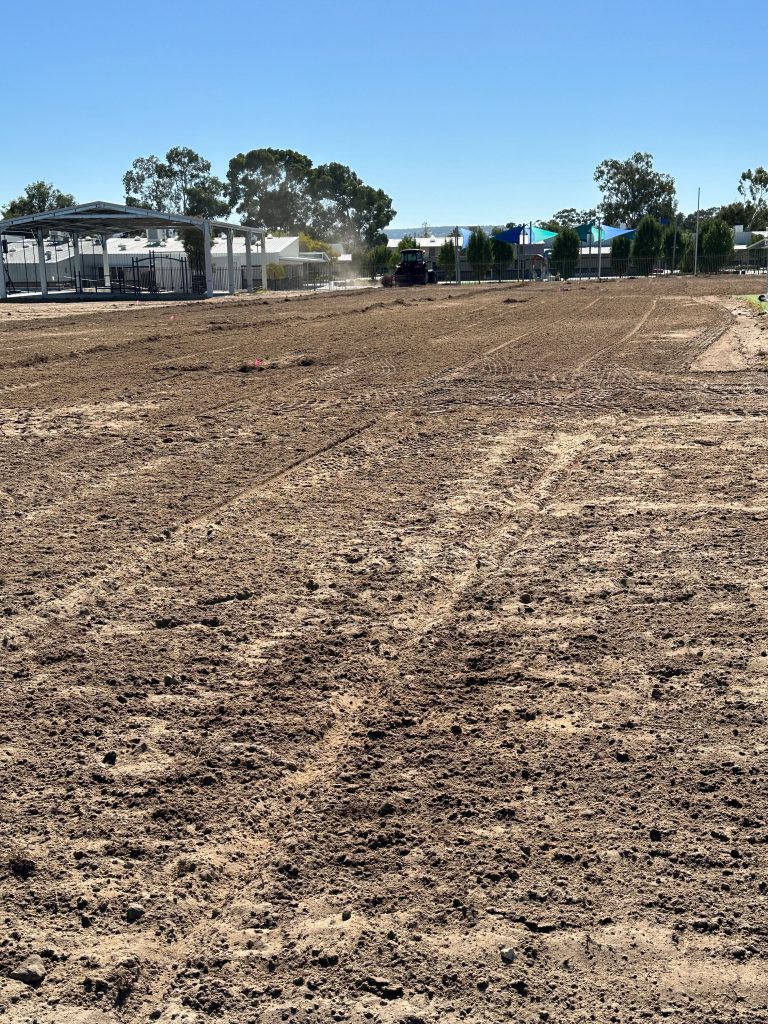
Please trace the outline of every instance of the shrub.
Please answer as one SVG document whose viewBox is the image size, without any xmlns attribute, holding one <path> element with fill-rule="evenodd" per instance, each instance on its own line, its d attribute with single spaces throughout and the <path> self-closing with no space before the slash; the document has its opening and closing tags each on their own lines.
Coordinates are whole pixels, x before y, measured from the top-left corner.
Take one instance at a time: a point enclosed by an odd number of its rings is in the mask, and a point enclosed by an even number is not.
<svg viewBox="0 0 768 1024">
<path fill-rule="evenodd" d="M 565 227 L 560 230 L 554 240 L 552 252 L 552 267 L 564 280 L 572 277 L 577 267 L 580 251 L 580 241 L 577 232 L 572 227 Z"/>
<path fill-rule="evenodd" d="M 631 241 L 629 237 L 624 234 L 613 239 L 611 249 L 611 267 L 618 276 L 623 277 L 627 272 L 631 250 Z"/>
<path fill-rule="evenodd" d="M 637 272 L 646 276 L 651 274 L 661 253 L 663 231 L 661 225 L 652 216 L 644 216 L 640 221 L 636 229 L 632 250 L 632 256 Z"/>
</svg>

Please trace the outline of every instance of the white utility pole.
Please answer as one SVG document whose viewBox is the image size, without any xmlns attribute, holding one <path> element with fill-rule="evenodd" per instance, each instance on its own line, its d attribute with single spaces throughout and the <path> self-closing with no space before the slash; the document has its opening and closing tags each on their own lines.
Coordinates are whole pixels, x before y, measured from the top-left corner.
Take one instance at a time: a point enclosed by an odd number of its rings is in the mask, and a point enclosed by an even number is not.
<svg viewBox="0 0 768 1024">
<path fill-rule="evenodd" d="M 697 208 L 696 223 L 695 246 L 694 269 L 694 276 L 697 276 L 698 259 L 699 237 L 700 202 L 700 188 L 698 189 Z"/>
</svg>

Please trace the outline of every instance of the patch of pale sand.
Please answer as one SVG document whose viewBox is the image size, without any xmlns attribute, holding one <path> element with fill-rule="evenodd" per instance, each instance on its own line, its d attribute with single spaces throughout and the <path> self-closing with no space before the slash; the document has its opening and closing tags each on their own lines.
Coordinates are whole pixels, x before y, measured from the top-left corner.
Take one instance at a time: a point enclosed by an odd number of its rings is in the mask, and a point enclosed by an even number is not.
<svg viewBox="0 0 768 1024">
<path fill-rule="evenodd" d="M 768 368 L 768 318 L 763 316 L 746 301 L 733 299 L 714 299 L 732 314 L 733 324 L 693 361 L 690 368 L 695 372 L 734 372 Z"/>
<path fill-rule="evenodd" d="M 117 1017 L 112 1013 L 104 1012 L 100 1010 L 90 1009 L 58 1003 L 55 1007 L 40 1007 L 36 999 L 34 1007 L 26 1011 L 17 1007 L 14 1012 L 14 1016 L 7 1018 L 17 1024 L 113 1024 Z M 178 1017 L 173 1024 L 183 1024 L 182 1019 Z M 24 993 L 24 987 L 19 983 L 19 992 Z"/>
</svg>

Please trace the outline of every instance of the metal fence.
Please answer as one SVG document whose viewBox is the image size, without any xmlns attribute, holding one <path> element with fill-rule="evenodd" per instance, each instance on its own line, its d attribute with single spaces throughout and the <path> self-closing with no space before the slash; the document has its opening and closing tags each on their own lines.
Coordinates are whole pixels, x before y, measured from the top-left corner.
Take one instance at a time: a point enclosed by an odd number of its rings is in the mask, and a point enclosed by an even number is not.
<svg viewBox="0 0 768 1024">
<path fill-rule="evenodd" d="M 687 251 L 671 257 L 627 258 L 612 257 L 609 249 L 601 253 L 583 253 L 569 261 L 536 256 L 487 264 L 476 268 L 462 260 L 460 268 L 461 284 L 473 284 L 576 279 L 603 279 L 687 275 L 697 274 L 764 275 L 768 272 L 768 248 L 758 248 L 724 254 L 701 253 L 697 260 Z M 360 271 L 372 282 L 380 282 L 385 276 L 393 274 L 393 266 L 386 264 Z M 455 267 L 437 269 L 438 283 L 456 284 Z"/>
<path fill-rule="evenodd" d="M 721 254 L 701 253 L 696 261 L 689 251 L 669 257 L 644 258 L 612 256 L 610 250 L 586 252 L 571 260 L 556 260 L 546 256 L 535 255 L 474 267 L 462 259 L 459 278 L 462 285 L 576 279 L 584 280 L 689 275 L 695 271 L 700 275 L 744 275 L 765 276 L 768 272 L 768 247 L 758 247 Z M 105 283 L 101 253 L 84 252 L 82 275 L 76 270 L 74 260 L 47 264 L 49 292 L 100 293 L 129 296 L 202 296 L 206 292 L 205 271 L 185 257 L 153 252 L 140 256 L 127 254 L 110 255 L 110 280 Z M 383 277 L 392 273 L 391 264 L 373 267 L 346 263 L 342 267 L 333 264 L 301 265 L 268 264 L 267 290 L 278 292 L 330 290 L 381 282 Z M 31 262 L 16 261 L 4 266 L 9 294 L 40 291 L 39 267 Z M 212 271 L 214 292 L 228 292 L 229 278 L 226 266 L 214 264 Z M 453 267 L 437 269 L 438 283 L 456 284 L 456 273 Z M 246 267 L 235 263 L 235 280 L 239 290 L 247 290 Z M 254 268 L 254 288 L 261 288 L 260 269 Z"/>
<path fill-rule="evenodd" d="M 110 255 L 109 278 L 105 280 L 101 252 L 92 253 L 90 249 L 83 252 L 81 273 L 73 256 L 66 254 L 60 260 L 46 264 L 46 279 L 49 292 L 67 292 L 96 295 L 105 293 L 117 296 L 200 296 L 206 293 L 205 269 L 186 257 L 151 251 L 140 256 L 125 254 Z M 332 265 L 284 265 L 268 264 L 267 288 L 271 291 L 315 291 L 332 287 L 338 280 Z M 33 261 L 16 260 L 2 263 L 8 294 L 41 293 L 40 265 Z M 228 267 L 215 263 L 211 268 L 213 291 L 226 293 L 229 289 Z M 247 290 L 247 272 L 245 266 L 235 262 L 235 283 L 238 290 Z M 255 289 L 261 289 L 261 272 L 258 266 L 254 268 L 253 283 Z"/>
</svg>

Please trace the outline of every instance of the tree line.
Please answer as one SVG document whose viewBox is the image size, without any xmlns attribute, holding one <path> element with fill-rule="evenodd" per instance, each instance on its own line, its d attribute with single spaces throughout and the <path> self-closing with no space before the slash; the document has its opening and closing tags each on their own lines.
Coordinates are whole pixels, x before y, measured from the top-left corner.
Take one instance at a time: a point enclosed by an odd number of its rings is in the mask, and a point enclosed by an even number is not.
<svg viewBox="0 0 768 1024">
<path fill-rule="evenodd" d="M 243 222 L 265 225 L 270 231 L 303 235 L 304 245 L 339 241 L 361 257 L 364 267 L 386 269 L 404 246 L 402 239 L 397 251 L 388 250 L 385 229 L 396 214 L 390 197 L 382 190 L 368 185 L 348 166 L 334 162 L 315 166 L 309 157 L 294 150 L 261 148 L 237 154 L 230 159 L 225 180 L 213 175 L 211 162 L 188 147 L 171 147 L 162 160 L 155 156 L 137 157 L 122 176 L 125 203 L 174 213 L 223 218 L 237 212 Z M 626 259 L 648 260 L 652 251 L 672 260 L 669 238 L 673 238 L 675 269 L 692 267 L 696 213 L 683 214 L 678 208 L 675 178 L 654 168 L 652 154 L 638 151 L 626 159 L 605 159 L 595 168 L 594 177 L 603 199 L 595 209 L 564 208 L 536 225 L 559 233 L 554 246 L 567 266 L 576 245 L 570 232 L 576 225 L 600 220 L 608 224 L 624 224 L 639 230 L 644 220 L 654 221 L 659 230 L 645 226 L 627 251 L 627 239 L 614 238 L 612 249 L 616 268 Z M 740 223 L 752 231 L 768 230 L 768 170 L 760 166 L 743 171 L 737 184 L 737 201 L 699 211 L 699 252 L 715 256 L 713 247 L 722 246 L 721 253 L 731 253 L 724 226 Z M 35 181 L 1 211 L 5 218 L 74 205 L 74 197 L 43 181 Z M 477 228 L 472 235 L 466 256 L 476 273 L 512 258 L 515 250 Z M 447 271 L 455 265 L 454 243 L 448 240 L 439 253 L 439 265 Z M 187 247 L 193 251 L 200 243 L 197 231 L 181 233 Z"/>
<path fill-rule="evenodd" d="M 242 222 L 263 226 L 273 232 L 303 233 L 320 242 L 340 241 L 353 250 L 366 250 L 387 240 L 382 231 L 396 215 L 391 198 L 381 189 L 366 184 L 350 167 L 336 162 L 315 166 L 309 157 L 293 150 L 261 148 L 232 156 L 224 180 L 212 173 L 212 163 L 188 147 L 171 147 L 162 160 L 154 155 L 136 158 L 122 176 L 125 204 L 179 214 L 223 218 L 237 212 Z M 42 180 L 28 185 L 23 194 L 6 205 L 1 214 L 8 218 L 74 205 L 75 198 Z"/>
<path fill-rule="evenodd" d="M 734 247 L 731 225 L 720 216 L 700 224 L 697 254 L 695 232 L 690 232 L 676 224 L 663 225 L 652 216 L 646 215 L 638 222 L 633 239 L 625 235 L 615 237 L 605 251 L 604 264 L 620 277 L 632 271 L 642 275 L 650 274 L 660 262 L 667 271 L 693 272 L 697 256 L 702 271 L 713 273 L 721 269 L 733 255 Z M 564 279 L 573 276 L 578 266 L 581 241 L 575 229 L 571 226 L 560 229 L 553 243 L 551 265 Z"/>
<path fill-rule="evenodd" d="M 695 229 L 696 211 L 686 214 L 679 211 L 675 182 L 673 176 L 654 170 L 652 154 L 637 151 L 625 160 L 609 159 L 602 161 L 595 170 L 594 179 L 602 194 L 602 201 L 596 208 L 581 210 L 566 208 L 558 211 L 547 220 L 537 222 L 538 226 L 556 231 L 601 219 L 603 223 L 614 225 L 625 224 L 630 228 L 636 228 L 643 217 L 648 216 L 659 222 L 675 223 L 689 231 Z M 699 223 L 721 218 L 731 225 L 741 224 L 749 231 L 768 230 L 768 170 L 759 166 L 741 173 L 737 186 L 737 200 L 724 205 L 706 208 L 699 213 Z"/>
</svg>

